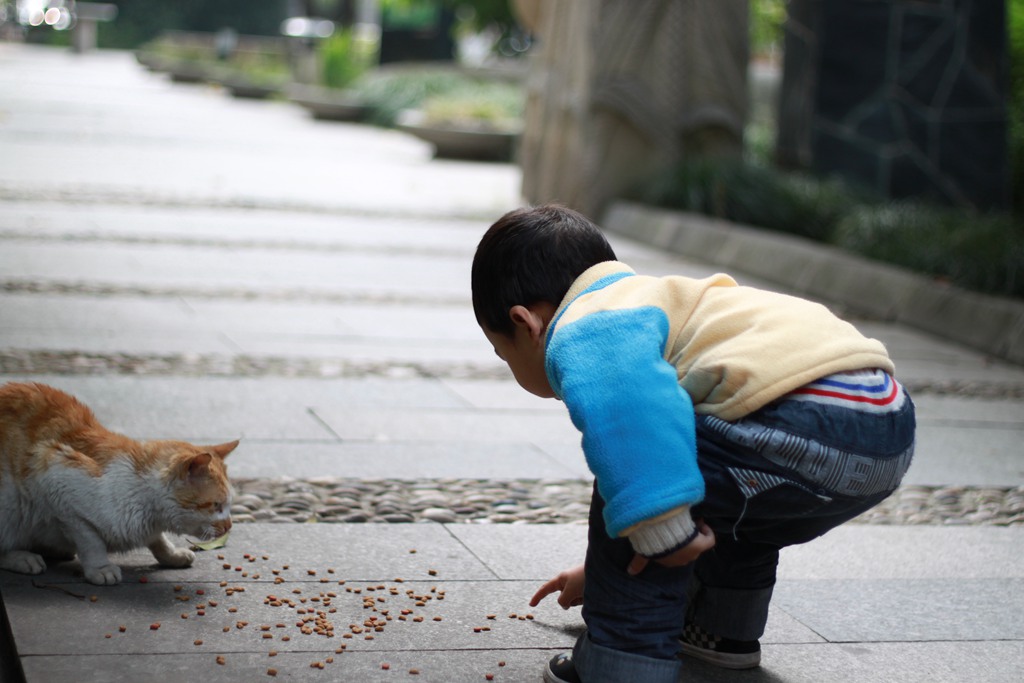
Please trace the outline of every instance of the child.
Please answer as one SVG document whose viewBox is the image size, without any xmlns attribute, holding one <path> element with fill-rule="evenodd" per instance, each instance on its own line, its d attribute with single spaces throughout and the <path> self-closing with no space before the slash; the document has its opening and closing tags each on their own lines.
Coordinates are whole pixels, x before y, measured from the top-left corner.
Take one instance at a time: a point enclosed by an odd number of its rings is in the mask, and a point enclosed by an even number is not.
<svg viewBox="0 0 1024 683">
<path fill-rule="evenodd" d="M 619 261 L 598 228 L 581 214 L 555 205 L 511 211 L 491 226 L 478 245 L 472 268 L 472 296 L 476 318 L 488 340 L 524 389 L 539 396 L 561 398 L 582 435 L 583 452 L 595 479 L 585 566 L 564 572 L 540 587 L 531 604 L 556 591 L 563 607 L 582 603 L 586 629 L 571 653 L 553 658 L 544 673 L 544 681 L 677 681 L 681 652 L 729 668 L 757 667 L 780 547 L 809 541 L 877 504 L 897 487 L 912 458 L 915 424 L 912 401 L 892 376 L 893 365 L 881 343 L 865 337 L 823 307 L 802 299 L 741 286 L 725 274 L 703 279 L 640 276 Z"/>
</svg>

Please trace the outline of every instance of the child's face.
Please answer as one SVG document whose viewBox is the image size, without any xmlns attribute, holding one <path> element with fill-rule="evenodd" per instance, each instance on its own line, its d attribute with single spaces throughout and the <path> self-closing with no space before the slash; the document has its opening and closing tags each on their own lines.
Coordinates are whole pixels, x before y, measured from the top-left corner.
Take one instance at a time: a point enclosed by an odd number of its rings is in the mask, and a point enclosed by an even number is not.
<svg viewBox="0 0 1024 683">
<path fill-rule="evenodd" d="M 519 385 L 528 392 L 543 398 L 553 398 L 555 395 L 550 385 L 545 371 L 543 334 L 539 338 L 531 334 L 526 326 L 516 325 L 515 334 L 512 338 L 483 328 L 483 332 L 492 345 L 496 353 L 509 367 Z"/>
</svg>

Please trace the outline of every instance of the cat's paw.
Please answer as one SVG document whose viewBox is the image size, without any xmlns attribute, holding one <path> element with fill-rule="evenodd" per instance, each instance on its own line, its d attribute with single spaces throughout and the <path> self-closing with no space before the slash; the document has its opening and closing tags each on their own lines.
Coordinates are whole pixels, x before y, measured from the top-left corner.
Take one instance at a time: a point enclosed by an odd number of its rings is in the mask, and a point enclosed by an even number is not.
<svg viewBox="0 0 1024 683">
<path fill-rule="evenodd" d="M 93 584 L 100 585 L 114 585 L 120 583 L 122 576 L 120 567 L 113 564 L 108 564 L 97 568 L 85 568 L 84 575 L 87 581 Z"/>
<path fill-rule="evenodd" d="M 44 558 L 38 554 L 27 551 L 16 550 L 8 552 L 0 557 L 0 568 L 6 569 L 18 573 L 35 575 L 42 573 L 46 570 L 46 564 Z"/>
<path fill-rule="evenodd" d="M 173 568 L 183 568 L 190 567 L 193 563 L 195 559 L 195 553 L 191 550 L 187 548 L 172 548 L 168 552 L 160 554 L 157 558 L 161 566 Z"/>
</svg>

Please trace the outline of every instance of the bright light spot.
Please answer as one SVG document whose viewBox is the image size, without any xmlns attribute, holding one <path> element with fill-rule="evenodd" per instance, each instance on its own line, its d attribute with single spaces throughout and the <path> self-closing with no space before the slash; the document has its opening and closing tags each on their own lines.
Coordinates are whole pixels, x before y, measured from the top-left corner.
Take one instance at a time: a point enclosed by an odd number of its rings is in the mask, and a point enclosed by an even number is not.
<svg viewBox="0 0 1024 683">
<path fill-rule="evenodd" d="M 57 23 L 61 16 L 61 10 L 55 7 L 51 7 L 47 9 L 44 15 L 44 20 L 47 25 L 53 25 Z"/>
<path fill-rule="evenodd" d="M 41 25 L 44 21 L 44 12 L 40 9 L 33 9 L 29 14 L 28 21 L 31 26 L 37 26 Z"/>
</svg>

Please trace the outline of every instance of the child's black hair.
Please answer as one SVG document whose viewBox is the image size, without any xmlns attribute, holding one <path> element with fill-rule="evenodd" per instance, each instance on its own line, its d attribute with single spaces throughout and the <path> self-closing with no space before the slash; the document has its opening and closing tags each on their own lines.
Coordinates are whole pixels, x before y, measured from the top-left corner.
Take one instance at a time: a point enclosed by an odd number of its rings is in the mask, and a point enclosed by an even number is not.
<svg viewBox="0 0 1024 683">
<path fill-rule="evenodd" d="M 587 269 L 595 264 L 616 259 L 614 252 L 599 228 L 582 214 L 554 203 L 538 207 L 509 211 L 490 227 L 479 242 L 473 261 L 471 279 L 472 300 L 477 322 L 489 331 L 509 336 L 514 335 L 514 327 L 508 311 L 515 305 L 530 305 L 542 301 L 558 305 L 575 279 Z"/>
</svg>

